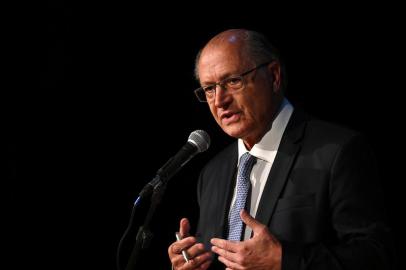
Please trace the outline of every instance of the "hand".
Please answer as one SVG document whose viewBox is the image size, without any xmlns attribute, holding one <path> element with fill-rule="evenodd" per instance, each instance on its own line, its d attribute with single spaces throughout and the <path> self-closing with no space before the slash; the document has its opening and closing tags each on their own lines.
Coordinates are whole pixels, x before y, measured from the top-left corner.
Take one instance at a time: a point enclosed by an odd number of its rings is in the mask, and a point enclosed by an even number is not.
<svg viewBox="0 0 406 270">
<path fill-rule="evenodd" d="M 236 270 L 243 270 L 252 269 L 259 270 L 264 269 L 281 270 L 282 253 L 282 248 L 279 242 L 269 231 L 266 226 L 260 223 L 253 218 L 243 209 L 240 214 L 243 222 L 252 229 L 254 234 L 252 238 L 241 242 L 231 241 L 215 238 L 211 239 L 212 247 L 212 251 L 219 255 L 218 259 L 225 265 L 227 270 L 235 269 Z"/>
<path fill-rule="evenodd" d="M 189 236 L 190 225 L 188 219 L 184 218 L 180 222 L 180 230 L 179 230 L 182 240 L 174 242 L 169 246 L 168 251 L 169 257 L 172 263 L 173 269 L 180 270 L 189 270 L 194 269 L 205 270 L 210 266 L 211 262 L 212 253 L 210 251 L 206 251 L 202 243 L 197 243 L 196 238 Z M 187 263 L 182 255 L 182 250 L 186 250 L 189 260 Z"/>
</svg>

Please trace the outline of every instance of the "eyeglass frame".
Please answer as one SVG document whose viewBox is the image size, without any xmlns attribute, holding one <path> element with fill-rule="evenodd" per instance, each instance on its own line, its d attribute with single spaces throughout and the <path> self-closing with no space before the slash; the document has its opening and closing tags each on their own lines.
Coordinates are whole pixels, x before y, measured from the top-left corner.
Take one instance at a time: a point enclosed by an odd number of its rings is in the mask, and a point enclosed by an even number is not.
<svg viewBox="0 0 406 270">
<path fill-rule="evenodd" d="M 199 102 L 205 103 L 209 102 L 207 100 L 206 92 L 203 88 L 210 87 L 215 87 L 213 91 L 214 91 L 214 96 L 212 97 L 215 97 L 217 87 L 215 86 L 219 85 L 222 89 L 230 90 L 225 86 L 225 81 L 235 78 L 241 78 L 242 83 L 243 81 L 243 86 L 240 88 L 233 91 L 238 91 L 243 89 L 244 88 L 246 84 L 245 83 L 244 76 L 258 69 L 268 65 L 275 61 L 276 60 L 271 60 L 269 61 L 261 64 L 253 68 L 238 75 L 232 75 L 224 79 L 219 82 L 211 84 L 206 86 L 202 86 L 194 90 L 194 92 Z M 205 96 L 205 100 L 201 100 L 199 96 L 198 92 L 200 92 L 203 91 Z"/>
</svg>

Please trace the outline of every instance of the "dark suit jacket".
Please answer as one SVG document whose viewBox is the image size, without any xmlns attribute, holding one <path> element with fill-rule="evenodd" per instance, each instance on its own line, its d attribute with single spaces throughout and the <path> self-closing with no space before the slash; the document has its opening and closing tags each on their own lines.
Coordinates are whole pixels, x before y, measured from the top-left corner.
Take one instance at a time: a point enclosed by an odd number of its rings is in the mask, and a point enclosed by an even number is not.
<svg viewBox="0 0 406 270">
<path fill-rule="evenodd" d="M 276 236 L 282 244 L 282 269 L 389 269 L 392 262 L 391 242 L 388 229 L 383 220 L 383 205 L 376 167 L 372 153 L 358 133 L 312 118 L 295 109 L 284 133 L 273 165 L 263 192 L 255 219 L 267 225 L 270 232 Z M 237 142 L 228 147 L 211 160 L 201 172 L 198 187 L 198 199 L 200 207 L 200 215 L 196 236 L 210 249 L 209 241 L 213 237 L 225 238 L 227 230 L 227 217 L 233 188 L 238 155 Z M 212 269 L 225 269 L 215 258 Z"/>
</svg>

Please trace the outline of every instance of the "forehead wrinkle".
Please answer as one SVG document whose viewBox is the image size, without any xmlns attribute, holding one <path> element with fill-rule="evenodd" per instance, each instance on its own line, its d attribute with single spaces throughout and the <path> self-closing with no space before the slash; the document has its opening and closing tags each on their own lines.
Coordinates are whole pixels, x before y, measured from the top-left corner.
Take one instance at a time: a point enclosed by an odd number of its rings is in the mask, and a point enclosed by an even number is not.
<svg viewBox="0 0 406 270">
<path fill-rule="evenodd" d="M 224 75 L 220 75 L 219 77 L 219 73 L 222 74 L 218 70 L 215 65 L 210 65 L 208 68 L 208 72 L 205 74 L 207 74 L 202 80 L 201 84 L 204 85 L 209 85 L 218 82 L 217 79 L 220 80 L 222 80 L 224 76 Z"/>
<path fill-rule="evenodd" d="M 238 75 L 239 73 L 235 71 L 226 70 L 223 73 L 221 69 L 225 70 L 223 69 L 225 68 L 220 68 L 220 70 L 215 67 L 216 66 L 211 66 L 209 69 L 209 75 L 204 78 L 202 78 L 201 83 L 203 85 L 208 85 L 217 83 L 221 81 L 234 75 Z M 213 78 L 217 78 L 215 79 L 207 79 L 208 77 Z"/>
<path fill-rule="evenodd" d="M 227 78 L 230 78 L 231 76 L 235 76 L 239 75 L 249 69 L 249 65 L 245 62 L 247 61 L 242 61 L 239 65 L 231 66 L 222 66 L 218 68 L 217 69 L 215 65 L 210 65 L 207 69 L 210 71 L 206 73 L 206 75 L 201 77 L 201 81 L 200 81 L 202 85 L 208 85 L 217 83 Z"/>
</svg>

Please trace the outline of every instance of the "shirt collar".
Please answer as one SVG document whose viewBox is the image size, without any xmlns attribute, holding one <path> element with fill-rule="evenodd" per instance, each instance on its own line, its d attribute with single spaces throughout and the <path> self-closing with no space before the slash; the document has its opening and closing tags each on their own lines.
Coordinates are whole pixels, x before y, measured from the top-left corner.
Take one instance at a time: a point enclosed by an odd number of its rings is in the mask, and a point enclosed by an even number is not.
<svg viewBox="0 0 406 270">
<path fill-rule="evenodd" d="M 273 121 L 270 128 L 261 139 L 259 142 L 252 147 L 251 151 L 248 151 L 245 146 L 242 139 L 238 139 L 238 154 L 239 160 L 244 153 L 248 152 L 255 157 L 272 163 L 274 155 L 271 155 L 278 149 L 282 136 L 294 109 L 291 103 L 285 98 L 284 98 L 276 117 Z"/>
</svg>

